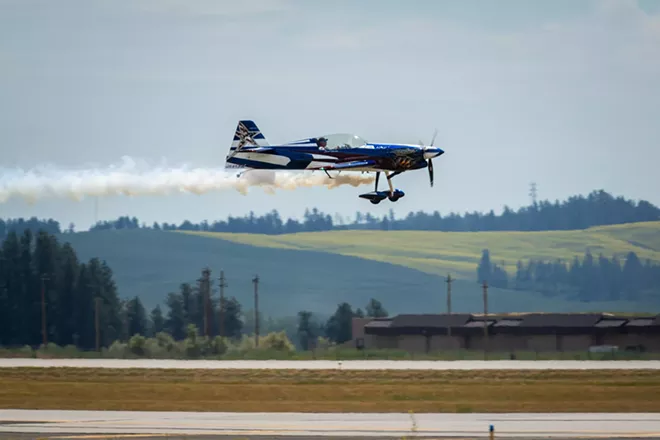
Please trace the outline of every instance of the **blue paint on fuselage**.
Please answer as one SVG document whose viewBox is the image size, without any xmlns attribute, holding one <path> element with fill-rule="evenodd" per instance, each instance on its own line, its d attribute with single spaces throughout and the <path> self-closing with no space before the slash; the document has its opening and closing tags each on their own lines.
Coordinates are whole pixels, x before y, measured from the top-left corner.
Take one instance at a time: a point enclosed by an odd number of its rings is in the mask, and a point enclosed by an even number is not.
<svg viewBox="0 0 660 440">
<path fill-rule="evenodd" d="M 286 165 L 278 164 L 267 161 L 263 161 L 234 157 L 228 158 L 229 163 L 260 169 L 292 169 L 304 170 L 313 162 L 327 162 L 328 166 L 341 163 L 363 161 L 367 160 L 372 162 L 366 168 L 377 170 L 408 170 L 424 168 L 428 166 L 427 162 L 424 158 L 424 150 L 420 147 L 415 145 L 395 144 L 371 143 L 358 147 L 321 148 L 315 145 L 297 145 L 291 143 L 282 145 L 272 145 L 265 147 L 246 147 L 240 150 L 240 153 L 251 153 L 285 157 L 290 160 Z M 306 141 L 297 141 L 302 143 Z"/>
</svg>

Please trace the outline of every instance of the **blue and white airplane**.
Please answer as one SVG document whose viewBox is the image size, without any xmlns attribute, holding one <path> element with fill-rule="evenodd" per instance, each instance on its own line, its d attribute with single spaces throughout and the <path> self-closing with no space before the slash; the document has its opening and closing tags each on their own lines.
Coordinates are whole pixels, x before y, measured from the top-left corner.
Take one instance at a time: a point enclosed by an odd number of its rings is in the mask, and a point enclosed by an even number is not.
<svg viewBox="0 0 660 440">
<path fill-rule="evenodd" d="M 375 191 L 358 196 L 377 204 L 386 198 L 394 203 L 405 195 L 403 191 L 394 188 L 391 181 L 393 177 L 407 171 L 428 168 L 430 183 L 433 187 L 433 168 L 432 159 L 443 154 L 443 150 L 434 146 L 435 133 L 430 145 L 418 144 L 371 143 L 356 135 L 343 133 L 307 138 L 278 145 L 270 145 L 255 123 L 250 120 L 240 120 L 236 129 L 229 153 L 226 158 L 225 169 L 300 170 L 323 171 L 332 179 L 328 171 L 376 172 Z M 390 191 L 378 191 L 378 183 L 381 172 L 385 173 Z"/>
</svg>

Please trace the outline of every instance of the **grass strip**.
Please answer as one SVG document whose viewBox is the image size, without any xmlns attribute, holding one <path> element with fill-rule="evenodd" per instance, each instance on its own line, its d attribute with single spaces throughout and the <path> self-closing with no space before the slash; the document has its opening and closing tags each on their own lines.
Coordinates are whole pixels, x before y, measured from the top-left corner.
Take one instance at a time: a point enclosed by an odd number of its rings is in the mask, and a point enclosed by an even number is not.
<svg viewBox="0 0 660 440">
<path fill-rule="evenodd" d="M 140 410 L 169 411 L 304 412 L 615 412 L 660 412 L 660 374 L 653 370 L 595 370 L 537 371 L 520 370 L 460 371 L 397 371 L 285 370 L 187 370 L 47 368 L 2 368 L 0 372 L 0 409 Z"/>
</svg>

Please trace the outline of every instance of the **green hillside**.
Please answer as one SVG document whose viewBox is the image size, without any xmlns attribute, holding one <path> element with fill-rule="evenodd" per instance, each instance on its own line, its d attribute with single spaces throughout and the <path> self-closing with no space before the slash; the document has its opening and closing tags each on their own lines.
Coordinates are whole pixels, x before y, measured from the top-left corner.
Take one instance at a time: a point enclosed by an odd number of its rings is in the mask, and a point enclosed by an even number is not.
<svg viewBox="0 0 660 440">
<path fill-rule="evenodd" d="M 560 258 L 566 260 L 575 256 L 582 257 L 585 251 L 589 250 L 595 255 L 601 252 L 608 257 L 616 254 L 622 257 L 633 250 L 640 259 L 660 262 L 660 222 L 646 222 L 569 231 L 517 232 L 447 232 L 425 231 L 337 231 L 274 235 L 216 233 L 179 231 L 184 234 L 217 238 L 260 247 L 320 251 L 401 265 L 431 274 L 445 273 L 450 270 L 459 277 L 473 280 L 482 249 L 490 248 L 491 257 L 495 263 L 504 262 L 509 273 L 515 274 L 516 261 L 531 258 L 548 260 Z"/>
<path fill-rule="evenodd" d="M 635 251 L 643 258 L 659 259 L 658 224 L 640 224 L 627 227 L 603 228 L 580 232 L 524 233 L 360 232 L 331 232 L 273 236 L 166 232 L 151 230 L 110 230 L 61 235 L 60 239 L 71 243 L 81 259 L 96 257 L 106 260 L 112 268 L 122 297 L 140 296 L 148 308 L 163 302 L 168 292 L 175 291 L 182 282 L 195 282 L 204 266 L 209 266 L 216 281 L 220 268 L 224 269 L 229 285 L 226 294 L 236 296 L 246 309 L 252 308 L 253 294 L 251 279 L 257 272 L 260 277 L 260 309 L 270 316 L 291 316 L 303 309 L 326 315 L 331 314 L 341 301 L 363 308 L 371 297 L 379 299 L 391 313 L 445 311 L 445 285 L 443 277 L 447 270 L 460 268 L 464 277 L 453 284 L 453 310 L 459 312 L 481 312 L 483 306 L 480 286 L 466 277 L 472 277 L 482 248 L 489 247 L 496 261 L 503 259 L 514 265 L 517 258 L 546 256 L 566 258 L 574 254 L 581 254 L 589 245 L 595 253 L 601 250 L 606 254 Z M 490 288 L 489 293 L 489 311 L 496 312 L 540 311 L 587 311 L 591 310 L 636 311 L 659 310 L 660 305 L 635 302 L 584 303 L 547 298 L 540 294 Z"/>
</svg>

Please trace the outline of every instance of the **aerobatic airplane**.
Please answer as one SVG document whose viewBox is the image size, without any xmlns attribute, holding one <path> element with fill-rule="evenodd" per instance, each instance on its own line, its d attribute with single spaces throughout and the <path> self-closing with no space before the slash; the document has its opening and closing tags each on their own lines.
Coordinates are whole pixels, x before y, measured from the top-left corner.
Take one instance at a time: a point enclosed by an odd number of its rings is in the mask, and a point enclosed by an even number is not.
<svg viewBox="0 0 660 440">
<path fill-rule="evenodd" d="M 414 144 L 371 143 L 356 135 L 340 133 L 303 139 L 279 145 L 270 145 L 255 123 L 250 120 L 241 120 L 238 124 L 229 153 L 226 158 L 225 168 L 232 169 L 302 170 L 323 171 L 332 179 L 328 171 L 376 172 L 375 191 L 358 196 L 377 204 L 386 198 L 394 203 L 405 195 L 403 191 L 394 188 L 391 181 L 393 177 L 407 171 L 428 168 L 430 183 L 433 187 L 433 168 L 432 159 L 443 154 L 443 150 L 434 146 L 435 133 L 430 145 Z M 378 191 L 378 183 L 381 172 L 385 173 L 390 191 Z"/>
</svg>

